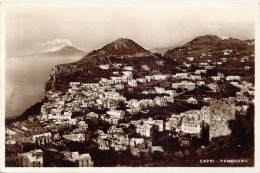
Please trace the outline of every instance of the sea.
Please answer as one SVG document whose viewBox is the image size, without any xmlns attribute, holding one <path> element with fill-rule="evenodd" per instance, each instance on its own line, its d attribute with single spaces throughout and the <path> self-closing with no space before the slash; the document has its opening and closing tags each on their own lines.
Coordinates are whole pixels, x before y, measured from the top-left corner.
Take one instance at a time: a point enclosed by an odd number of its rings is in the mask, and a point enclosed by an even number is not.
<svg viewBox="0 0 260 173">
<path fill-rule="evenodd" d="M 21 115 L 24 111 L 37 102 L 42 100 L 44 96 L 44 90 L 45 82 L 49 79 L 49 75 L 52 69 L 55 65 L 74 62 L 82 58 L 83 57 L 47 57 L 29 56 L 27 57 L 7 57 L 5 67 L 5 78 L 6 76 L 5 85 L 5 117 L 9 118 Z"/>
</svg>

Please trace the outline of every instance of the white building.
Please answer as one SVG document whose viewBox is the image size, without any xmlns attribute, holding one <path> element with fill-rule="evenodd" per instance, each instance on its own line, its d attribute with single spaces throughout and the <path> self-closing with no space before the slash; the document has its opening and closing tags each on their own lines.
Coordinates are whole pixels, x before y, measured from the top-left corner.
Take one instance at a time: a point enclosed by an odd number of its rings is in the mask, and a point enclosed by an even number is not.
<svg viewBox="0 0 260 173">
<path fill-rule="evenodd" d="M 51 132 L 46 132 L 36 131 L 32 136 L 32 141 L 30 142 L 35 143 L 42 144 L 49 143 L 51 139 L 52 136 Z"/>
<path fill-rule="evenodd" d="M 188 100 L 187 98 L 187 102 L 193 104 L 197 104 L 197 99 L 196 99 L 192 97 L 191 96 Z"/>
<path fill-rule="evenodd" d="M 194 57 L 187 57 L 186 56 L 187 60 L 192 61 L 194 60 Z"/>
<path fill-rule="evenodd" d="M 172 88 L 177 89 L 179 88 L 184 89 L 188 89 L 189 91 L 195 89 L 195 83 L 186 81 L 182 81 L 181 83 L 172 83 Z"/>
<path fill-rule="evenodd" d="M 111 91 L 107 92 L 102 93 L 104 94 L 104 98 L 107 99 L 111 99 L 118 100 L 120 96 L 121 95 L 117 92 Z"/>
<path fill-rule="evenodd" d="M 211 79 L 214 81 L 220 81 L 221 80 L 221 76 L 211 76 Z"/>
<path fill-rule="evenodd" d="M 159 94 L 161 94 L 165 93 L 165 89 L 161 87 L 154 87 L 156 92 Z"/>
<path fill-rule="evenodd" d="M 62 136 L 65 140 L 77 142 L 81 142 L 85 141 L 85 134 L 79 133 L 74 133 L 72 134 L 67 134 Z"/>
<path fill-rule="evenodd" d="M 198 75 L 207 73 L 207 70 L 197 70 L 196 69 L 195 74 L 199 74 Z"/>
<path fill-rule="evenodd" d="M 133 75 L 132 71 L 122 71 L 123 75 L 127 77 L 132 77 Z"/>
<path fill-rule="evenodd" d="M 155 124 L 155 129 L 156 129 L 160 132 L 164 131 L 164 127 L 163 120 L 154 120 L 155 122 L 154 126 Z"/>
<path fill-rule="evenodd" d="M 118 84 L 124 81 L 124 78 L 122 77 L 111 77 L 111 81 L 112 80 L 114 84 Z"/>
<path fill-rule="evenodd" d="M 130 141 L 130 147 L 136 148 L 136 147 L 140 146 L 145 145 L 144 138 L 131 138 Z"/>
<path fill-rule="evenodd" d="M 226 79 L 228 81 L 238 80 L 239 82 L 241 79 L 241 77 L 239 76 L 227 76 Z"/>
<path fill-rule="evenodd" d="M 145 76 L 145 77 L 148 81 L 149 82 L 153 80 L 155 80 L 154 76 Z"/>
<path fill-rule="evenodd" d="M 115 125 L 113 125 L 108 129 L 107 133 L 115 134 L 118 133 L 123 133 L 123 129 L 119 127 L 118 129 Z"/>
<path fill-rule="evenodd" d="M 152 133 L 152 129 L 153 131 L 152 127 L 154 126 L 147 124 L 143 124 L 145 125 L 137 125 L 136 128 L 136 133 L 138 133 L 142 136 L 149 137 L 151 137 Z"/>
<path fill-rule="evenodd" d="M 183 79 L 188 78 L 188 73 L 175 73 L 177 74 L 173 75 L 173 77 L 179 79 Z"/>
<path fill-rule="evenodd" d="M 192 75 L 188 78 L 191 80 L 201 80 L 203 78 L 199 75 Z"/>
<path fill-rule="evenodd" d="M 98 66 L 102 69 L 106 70 L 110 68 L 110 65 L 109 64 L 106 64 Z"/>
<path fill-rule="evenodd" d="M 74 166 L 83 167 L 93 167 L 94 164 L 92 159 L 89 153 L 80 154 L 77 152 L 72 152 L 71 159 L 71 161 L 76 165 Z"/>
<path fill-rule="evenodd" d="M 137 87 L 137 80 L 133 79 L 132 80 L 128 80 L 128 85 L 133 87 Z"/>
<path fill-rule="evenodd" d="M 112 110 L 108 111 L 105 113 L 111 117 L 119 119 L 123 119 L 125 114 L 125 111 L 121 110 Z"/>
<path fill-rule="evenodd" d="M 212 84 L 208 84 L 207 87 L 208 87 L 212 90 L 214 91 L 212 92 L 217 92 L 219 88 L 217 84 L 215 83 L 210 83 Z"/>
<path fill-rule="evenodd" d="M 80 82 L 70 82 L 70 86 L 79 86 L 80 84 Z"/>
<path fill-rule="evenodd" d="M 132 71 L 133 69 L 133 67 L 131 66 L 126 66 L 125 65 L 124 70 Z"/>
<path fill-rule="evenodd" d="M 186 117 L 185 116 L 182 120 L 182 130 L 184 133 L 195 134 L 200 135 L 202 128 L 199 120 L 189 119 Z"/>
<path fill-rule="evenodd" d="M 196 85 L 201 86 L 205 85 L 205 82 L 203 81 L 197 81 Z"/>
<path fill-rule="evenodd" d="M 141 83 L 146 83 L 147 81 L 147 79 L 145 78 L 137 78 L 136 80 Z"/>
<path fill-rule="evenodd" d="M 227 58 L 221 58 L 221 59 L 222 62 L 226 62 L 227 60 Z"/>
<path fill-rule="evenodd" d="M 153 75 L 155 80 L 165 80 L 167 77 L 167 75 L 163 75 L 159 74 L 157 75 Z"/>
<path fill-rule="evenodd" d="M 15 160 L 17 166 L 22 167 L 43 167 L 43 151 L 39 149 L 40 150 L 35 150 L 25 153 L 18 154 L 18 155 Z"/>
</svg>

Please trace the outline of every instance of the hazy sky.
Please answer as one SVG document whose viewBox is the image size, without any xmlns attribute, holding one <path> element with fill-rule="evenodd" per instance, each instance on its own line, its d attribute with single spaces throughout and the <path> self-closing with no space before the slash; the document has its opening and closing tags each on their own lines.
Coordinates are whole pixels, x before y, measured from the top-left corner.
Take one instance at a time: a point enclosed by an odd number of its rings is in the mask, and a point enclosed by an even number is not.
<svg viewBox="0 0 260 173">
<path fill-rule="evenodd" d="M 166 47 L 175 45 L 189 41 L 198 35 L 212 34 L 224 37 L 232 37 L 242 39 L 250 39 L 254 38 L 255 3 L 193 3 L 189 2 L 181 3 L 160 2 L 126 3 L 122 2 L 118 3 L 95 3 L 67 4 L 65 3 L 56 5 L 43 3 L 31 3 L 11 5 L 7 6 L 6 11 L 6 50 L 8 55 L 21 55 L 29 53 L 39 49 L 44 45 L 55 44 L 55 39 L 61 40 L 85 51 L 90 51 L 101 47 L 113 41 L 118 38 L 128 38 L 133 40 L 145 48 L 150 49 L 157 47 Z"/>
</svg>

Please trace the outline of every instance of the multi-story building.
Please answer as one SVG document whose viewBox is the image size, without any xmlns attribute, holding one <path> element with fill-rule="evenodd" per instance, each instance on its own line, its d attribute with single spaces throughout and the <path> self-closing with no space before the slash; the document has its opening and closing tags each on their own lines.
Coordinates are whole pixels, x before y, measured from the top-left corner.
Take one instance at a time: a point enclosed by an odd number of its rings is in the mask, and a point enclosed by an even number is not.
<svg viewBox="0 0 260 173">
<path fill-rule="evenodd" d="M 227 76 L 226 79 L 228 81 L 234 81 L 235 80 L 240 81 L 241 79 L 241 77 L 239 76 Z"/>
<path fill-rule="evenodd" d="M 121 110 L 111 110 L 106 112 L 108 116 L 109 115 L 111 117 L 119 119 L 123 119 L 125 114 L 125 111 Z"/>
<path fill-rule="evenodd" d="M 195 83 L 186 81 L 182 81 L 181 83 L 172 83 L 172 88 L 177 89 L 179 88 L 184 89 L 188 89 L 189 91 L 195 89 Z"/>
<path fill-rule="evenodd" d="M 142 136 L 149 137 L 151 137 L 153 133 L 153 126 L 148 124 L 146 124 L 140 125 L 142 124 L 136 126 L 136 133 L 138 133 Z"/>
<path fill-rule="evenodd" d="M 93 167 L 94 165 L 93 161 L 89 153 L 80 154 L 77 152 L 72 152 L 71 160 L 74 164 L 75 166 L 82 167 Z"/>
<path fill-rule="evenodd" d="M 51 132 L 47 132 L 46 130 L 41 130 L 43 131 L 34 131 L 32 134 L 32 141 L 30 142 L 35 143 L 39 145 L 44 145 L 51 142 L 52 140 L 52 136 Z"/>
<path fill-rule="evenodd" d="M 15 160 L 17 166 L 22 167 L 43 167 L 43 151 L 39 149 L 40 150 L 34 150 L 29 152 L 18 154 L 18 155 Z"/>
<path fill-rule="evenodd" d="M 199 120 L 191 119 L 190 119 L 186 117 L 185 116 L 182 120 L 182 130 L 184 133 L 188 133 L 194 135 L 199 136 L 201 135 L 201 131 L 202 129 L 201 124 Z"/>
</svg>

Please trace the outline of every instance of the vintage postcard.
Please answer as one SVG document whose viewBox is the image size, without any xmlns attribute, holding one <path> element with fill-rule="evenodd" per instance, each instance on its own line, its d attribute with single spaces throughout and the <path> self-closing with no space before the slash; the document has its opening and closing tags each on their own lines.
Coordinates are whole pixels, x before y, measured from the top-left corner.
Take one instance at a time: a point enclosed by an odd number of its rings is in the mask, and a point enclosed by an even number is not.
<svg viewBox="0 0 260 173">
<path fill-rule="evenodd" d="M 259 17 L 259 2 L 184 2 L 154 1 L 150 2 L 110 1 L 106 2 L 96 1 L 88 2 L 1 2 L 0 7 L 1 83 L 0 87 L 1 135 L 1 160 L 0 172 L 88 172 L 159 172 L 221 172 L 225 171 L 244 172 L 259 172 L 259 120 L 257 116 L 259 101 L 257 95 L 259 67 L 257 57 L 259 58 Z"/>
</svg>

